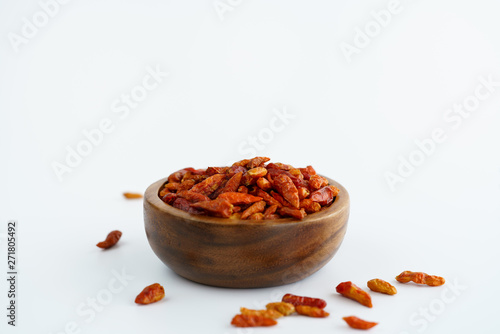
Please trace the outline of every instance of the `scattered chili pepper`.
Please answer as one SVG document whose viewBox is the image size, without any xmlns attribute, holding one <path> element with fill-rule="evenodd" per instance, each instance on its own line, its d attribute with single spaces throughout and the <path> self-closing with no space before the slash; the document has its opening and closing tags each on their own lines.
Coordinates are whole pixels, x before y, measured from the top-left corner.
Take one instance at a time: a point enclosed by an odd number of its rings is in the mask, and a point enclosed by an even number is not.
<svg viewBox="0 0 500 334">
<path fill-rule="evenodd" d="M 289 303 L 295 306 L 301 305 L 312 306 L 317 307 L 321 309 L 325 308 L 327 304 L 325 300 L 317 298 L 306 297 L 298 296 L 291 294 L 285 294 L 282 298 L 282 302 L 284 302 Z"/>
<path fill-rule="evenodd" d="M 143 198 L 143 195 L 139 193 L 134 193 L 126 192 L 122 194 L 124 195 L 123 196 L 127 199 L 138 199 Z"/>
<path fill-rule="evenodd" d="M 244 315 L 259 315 L 272 319 L 277 319 L 284 316 L 283 314 L 278 311 L 273 309 L 259 310 L 254 310 L 241 307 L 240 309 L 240 313 Z"/>
<path fill-rule="evenodd" d="M 396 277 L 396 280 L 401 283 L 407 283 L 412 281 L 418 284 L 424 284 L 430 286 L 439 286 L 445 284 L 445 279 L 442 277 L 433 275 L 429 275 L 425 273 L 421 272 L 404 271 Z"/>
<path fill-rule="evenodd" d="M 368 293 L 349 281 L 340 283 L 336 288 L 336 291 L 345 297 L 354 300 L 367 307 L 371 308 L 372 306 L 371 296 Z"/>
<path fill-rule="evenodd" d="M 144 305 L 156 302 L 164 298 L 165 294 L 164 288 L 159 284 L 158 283 L 154 283 L 154 284 L 148 286 L 142 290 L 142 292 L 138 294 L 135 300 L 135 303 Z"/>
<path fill-rule="evenodd" d="M 369 289 L 373 291 L 390 295 L 394 295 L 397 293 L 397 289 L 389 283 L 383 280 L 379 279 L 372 279 L 367 282 L 367 285 Z"/>
<path fill-rule="evenodd" d="M 113 246 L 118 242 L 122 235 L 122 232 L 118 230 L 114 230 L 109 233 L 104 241 L 97 243 L 97 245 L 96 246 L 100 248 L 107 249 Z"/>
<path fill-rule="evenodd" d="M 379 323 L 375 322 L 370 322 L 366 321 L 354 316 L 350 316 L 348 317 L 343 317 L 343 319 L 351 328 L 358 329 L 366 330 L 371 328 L 377 325 Z"/>
<path fill-rule="evenodd" d="M 295 307 L 293 304 L 285 302 L 271 302 L 273 303 L 269 303 L 266 305 L 266 309 L 271 310 L 275 310 L 279 312 L 285 316 L 287 316 L 295 312 Z"/>
<path fill-rule="evenodd" d="M 300 305 L 299 305 L 295 307 L 295 309 L 298 314 L 305 315 L 311 317 L 328 317 L 329 313 L 320 308 L 312 306 Z"/>
<path fill-rule="evenodd" d="M 264 317 L 265 316 L 259 315 L 248 315 L 238 314 L 232 319 L 231 324 L 237 327 L 252 327 L 269 326 L 273 326 L 277 324 L 276 320 Z"/>
</svg>

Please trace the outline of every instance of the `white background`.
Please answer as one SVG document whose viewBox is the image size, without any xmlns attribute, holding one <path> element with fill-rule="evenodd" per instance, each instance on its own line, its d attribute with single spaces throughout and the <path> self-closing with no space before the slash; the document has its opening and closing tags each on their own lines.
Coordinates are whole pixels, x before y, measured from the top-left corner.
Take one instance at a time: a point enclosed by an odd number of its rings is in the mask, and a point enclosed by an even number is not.
<svg viewBox="0 0 500 334">
<path fill-rule="evenodd" d="M 455 103 L 471 102 L 482 77 L 500 81 L 500 6 L 494 1 L 401 0 L 398 11 L 380 31 L 373 30 L 367 42 L 348 58 L 341 50 L 342 43 L 354 44 L 360 29 L 380 27 L 371 12 L 385 10 L 390 1 L 229 1 L 230 9 L 219 15 L 212 1 L 73 1 L 59 5 L 58 11 L 33 33 L 15 48 L 10 40 L 15 34 L 22 39 L 23 26 L 42 10 L 38 1 L 0 1 L 0 177 L 1 267 L 6 276 L 6 224 L 9 219 L 19 220 L 18 327 L 6 326 L 7 280 L 0 279 L 1 331 L 12 333 L 157 333 L 351 333 L 341 318 L 350 314 L 380 323 L 371 333 L 498 333 L 499 260 L 500 186 L 499 126 L 500 86 L 495 87 L 465 119 L 451 121 L 444 118 Z M 312 164 L 319 172 L 341 182 L 351 194 L 351 215 L 344 243 L 332 261 L 316 274 L 293 285 L 265 289 L 237 290 L 208 287 L 182 279 L 163 265 L 149 248 L 143 228 L 142 202 L 122 199 L 122 191 L 144 191 L 149 184 L 184 166 L 202 167 L 222 165 L 251 156 L 249 136 L 260 138 L 257 154 L 300 167 Z M 279 320 L 277 327 L 239 330 L 228 324 L 241 307 L 258 308 L 288 292 L 326 299 L 331 317 L 322 320 L 295 316 Z M 374 306 L 371 310 L 335 294 L 335 285 L 348 279 L 364 288 L 367 280 L 376 277 L 384 278 L 399 288 L 396 297 L 372 293 Z M 82 131 L 97 128 L 103 119 L 109 119 L 114 127 L 75 168 L 58 179 L 53 169 L 54 162 L 66 164 L 67 147 L 75 149 L 85 138 Z M 114 112 L 112 104 L 141 85 L 149 66 L 170 74 L 126 115 Z M 415 142 L 429 139 L 436 128 L 444 130 L 446 141 L 437 144 L 392 190 L 386 179 L 387 172 L 397 173 L 402 159 L 422 157 Z M 393 278 L 403 270 L 425 271 L 448 279 L 443 287 L 433 288 L 396 284 Z M 105 296 L 114 270 L 133 277 L 93 316 L 77 311 L 91 299 Z M 142 288 L 156 281 L 166 288 L 165 300 L 142 308 L 133 301 Z M 104 252 L 94 246 L 112 229 L 120 229 L 124 234 L 117 247 Z M 294 116 L 270 136 L 268 129 L 276 114 L 274 110 L 285 110 Z"/>
</svg>

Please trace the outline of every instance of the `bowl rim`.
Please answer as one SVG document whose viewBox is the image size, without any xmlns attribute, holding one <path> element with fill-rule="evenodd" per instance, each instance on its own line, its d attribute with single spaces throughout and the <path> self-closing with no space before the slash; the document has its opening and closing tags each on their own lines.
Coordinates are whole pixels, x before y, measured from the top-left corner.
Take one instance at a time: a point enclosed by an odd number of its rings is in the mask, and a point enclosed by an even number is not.
<svg viewBox="0 0 500 334">
<path fill-rule="evenodd" d="M 258 226 L 295 225 L 299 224 L 312 223 L 318 221 L 322 221 L 325 217 L 337 215 L 349 208 L 350 203 L 349 199 L 349 195 L 346 189 L 339 183 L 334 180 L 324 176 L 329 181 L 329 185 L 333 185 L 339 189 L 339 193 L 332 204 L 325 209 L 315 213 L 307 215 L 304 219 L 300 220 L 289 218 L 285 218 L 269 220 L 244 220 L 191 214 L 176 208 L 162 201 L 159 196 L 159 192 L 163 186 L 167 181 L 168 177 L 163 178 L 151 184 L 146 190 L 144 194 L 144 204 L 148 203 L 157 210 L 169 215 L 178 217 L 184 220 L 216 225 L 231 226 L 239 226 L 243 225 Z"/>
</svg>

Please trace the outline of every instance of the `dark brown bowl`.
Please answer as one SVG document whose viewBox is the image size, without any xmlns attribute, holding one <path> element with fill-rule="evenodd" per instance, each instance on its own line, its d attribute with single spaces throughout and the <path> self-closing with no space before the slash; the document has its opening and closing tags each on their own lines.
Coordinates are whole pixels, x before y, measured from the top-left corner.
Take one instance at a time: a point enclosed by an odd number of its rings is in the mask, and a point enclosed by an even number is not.
<svg viewBox="0 0 500 334">
<path fill-rule="evenodd" d="M 152 249 L 165 265 L 184 278 L 200 283 L 213 286 L 236 288 L 255 288 L 275 286 L 292 283 L 309 276 L 324 266 L 334 255 L 340 246 L 346 231 L 349 212 L 349 195 L 345 188 L 335 181 L 328 179 L 331 185 L 336 186 L 340 191 L 333 204 L 319 212 L 307 216 L 302 220 L 285 219 L 257 221 L 228 219 L 190 214 L 166 204 L 157 195 L 167 180 L 166 178 L 154 183 L 146 189 L 144 200 L 144 215 L 146 235 Z"/>
</svg>

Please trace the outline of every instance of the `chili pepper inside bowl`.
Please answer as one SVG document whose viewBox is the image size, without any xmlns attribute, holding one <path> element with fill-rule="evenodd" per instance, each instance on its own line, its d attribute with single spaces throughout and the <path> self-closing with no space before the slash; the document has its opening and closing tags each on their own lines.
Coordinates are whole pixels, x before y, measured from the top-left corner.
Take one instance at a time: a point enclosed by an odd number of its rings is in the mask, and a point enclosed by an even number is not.
<svg viewBox="0 0 500 334">
<path fill-rule="evenodd" d="M 318 212 L 308 215 L 302 220 L 287 218 L 272 220 L 242 220 L 190 214 L 164 203 L 157 195 L 167 181 L 166 177 L 154 183 L 146 190 L 144 200 L 144 217 L 146 234 L 151 247 L 162 262 L 179 275 L 187 279 L 200 283 L 213 286 L 235 288 L 257 288 L 284 285 L 304 279 L 317 271 L 330 261 L 340 246 L 346 231 L 349 212 L 349 194 L 343 186 L 327 177 L 329 184 L 338 188 L 339 192 L 332 204 Z"/>
</svg>

